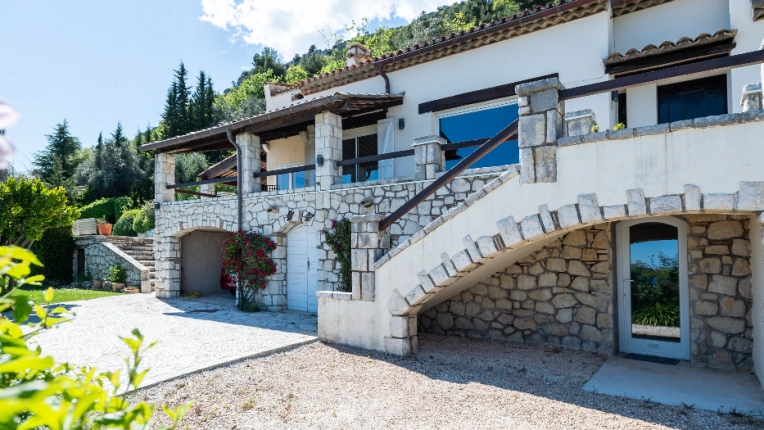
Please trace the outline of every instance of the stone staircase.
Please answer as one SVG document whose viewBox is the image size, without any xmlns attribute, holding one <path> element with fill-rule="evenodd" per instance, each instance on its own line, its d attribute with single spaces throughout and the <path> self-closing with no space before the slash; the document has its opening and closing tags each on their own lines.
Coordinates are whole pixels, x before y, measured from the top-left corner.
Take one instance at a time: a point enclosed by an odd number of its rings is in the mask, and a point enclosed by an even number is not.
<svg viewBox="0 0 764 430">
<path fill-rule="evenodd" d="M 155 290 L 156 269 L 155 264 L 152 238 L 129 237 L 117 236 L 109 236 L 107 240 L 128 255 L 143 265 L 150 269 L 151 291 Z"/>
</svg>

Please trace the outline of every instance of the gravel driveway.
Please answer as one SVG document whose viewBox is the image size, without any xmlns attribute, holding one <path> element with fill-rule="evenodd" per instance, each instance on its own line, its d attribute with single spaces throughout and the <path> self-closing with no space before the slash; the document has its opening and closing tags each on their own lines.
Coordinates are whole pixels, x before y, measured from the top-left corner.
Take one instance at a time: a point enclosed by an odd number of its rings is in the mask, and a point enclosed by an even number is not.
<svg viewBox="0 0 764 430">
<path fill-rule="evenodd" d="M 134 394 L 135 398 L 174 405 L 193 399 L 196 403 L 182 423 L 184 427 L 195 429 L 303 428 L 359 428 L 560 429 L 648 429 L 669 428 L 696 429 L 764 428 L 764 420 L 681 407 L 665 406 L 642 400 L 634 400 L 585 392 L 580 388 L 603 363 L 605 358 L 586 353 L 463 338 L 421 335 L 419 355 L 403 358 L 341 346 L 315 343 L 265 357 L 249 359 L 216 369 L 202 372 L 144 389 Z"/>
<path fill-rule="evenodd" d="M 158 299 L 148 294 L 133 294 L 60 304 L 76 314 L 74 320 L 32 338 L 29 344 L 41 346 L 45 354 L 76 365 L 96 366 L 101 370 L 124 369 L 124 360 L 130 352 L 118 336 L 129 336 L 133 328 L 138 328 L 143 334 L 147 344 L 157 340 L 157 345 L 145 353 L 143 364 L 152 369 L 144 380 L 146 385 L 243 358 L 274 351 L 316 340 L 316 315 L 304 313 L 244 313 L 237 310 L 230 295 L 205 297 L 200 299 Z"/>
</svg>

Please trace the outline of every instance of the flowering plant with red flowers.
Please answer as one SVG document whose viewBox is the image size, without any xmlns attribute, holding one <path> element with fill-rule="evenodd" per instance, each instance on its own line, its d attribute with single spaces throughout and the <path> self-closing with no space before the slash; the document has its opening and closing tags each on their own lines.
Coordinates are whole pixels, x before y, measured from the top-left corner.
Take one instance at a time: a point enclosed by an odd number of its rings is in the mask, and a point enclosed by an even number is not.
<svg viewBox="0 0 764 430">
<path fill-rule="evenodd" d="M 266 236 L 254 232 L 250 233 L 240 231 L 231 234 L 222 244 L 223 252 L 222 258 L 224 270 L 235 277 L 239 290 L 237 306 L 241 309 L 253 308 L 254 304 L 255 294 L 266 287 L 265 279 L 276 272 L 276 264 L 268 254 L 276 249 L 276 243 Z"/>
</svg>

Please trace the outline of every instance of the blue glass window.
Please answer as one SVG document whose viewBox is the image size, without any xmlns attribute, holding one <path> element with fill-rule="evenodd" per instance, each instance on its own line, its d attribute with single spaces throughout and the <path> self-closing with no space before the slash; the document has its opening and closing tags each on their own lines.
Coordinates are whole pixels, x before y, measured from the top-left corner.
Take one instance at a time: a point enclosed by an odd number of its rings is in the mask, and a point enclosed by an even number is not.
<svg viewBox="0 0 764 430">
<path fill-rule="evenodd" d="M 658 87 L 659 124 L 669 123 L 675 121 L 705 117 L 709 116 L 727 114 L 727 80 L 726 75 L 712 77 Z"/>
<path fill-rule="evenodd" d="M 517 105 L 512 104 L 500 107 L 440 118 L 439 122 L 440 136 L 446 138 L 449 143 L 457 143 L 477 139 L 487 139 L 492 137 L 519 117 Z M 503 143 L 469 168 L 475 168 L 496 166 L 519 163 L 519 150 L 517 140 L 511 140 Z M 476 150 L 478 146 L 446 151 L 446 169 L 450 169 L 465 157 Z"/>
<path fill-rule="evenodd" d="M 377 155 L 377 134 L 372 134 L 343 140 L 343 160 L 346 160 L 368 156 Z M 378 161 L 373 161 L 352 165 L 342 166 L 342 184 L 368 181 L 378 179 Z"/>
</svg>

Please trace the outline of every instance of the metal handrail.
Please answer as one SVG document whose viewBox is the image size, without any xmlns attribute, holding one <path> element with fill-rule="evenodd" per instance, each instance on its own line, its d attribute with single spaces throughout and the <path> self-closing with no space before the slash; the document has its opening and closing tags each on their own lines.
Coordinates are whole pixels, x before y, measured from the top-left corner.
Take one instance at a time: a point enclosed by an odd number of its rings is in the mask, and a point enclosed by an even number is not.
<svg viewBox="0 0 764 430">
<path fill-rule="evenodd" d="M 461 173 L 490 152 L 499 145 L 517 134 L 519 120 L 515 120 L 501 131 L 481 145 L 474 151 L 459 162 L 455 166 L 433 182 L 395 211 L 382 220 L 379 225 L 379 230 L 384 230 L 414 208 L 428 197 L 433 194 L 441 187 L 455 178 Z"/>
<path fill-rule="evenodd" d="M 259 178 L 277 175 L 291 173 L 306 171 L 315 170 L 317 165 L 312 164 L 310 165 L 296 166 L 294 167 L 276 170 L 270 171 L 252 173 L 255 178 Z"/>
</svg>

